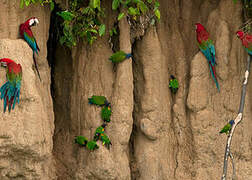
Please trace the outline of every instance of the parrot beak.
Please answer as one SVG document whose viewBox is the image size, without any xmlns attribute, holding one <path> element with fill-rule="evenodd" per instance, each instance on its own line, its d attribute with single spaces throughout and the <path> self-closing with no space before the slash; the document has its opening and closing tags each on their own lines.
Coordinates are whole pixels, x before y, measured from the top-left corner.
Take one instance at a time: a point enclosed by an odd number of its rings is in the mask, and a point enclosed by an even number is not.
<svg viewBox="0 0 252 180">
<path fill-rule="evenodd" d="M 34 21 L 34 25 L 40 24 L 39 23 L 39 22 L 37 18 L 35 18 Z"/>
</svg>

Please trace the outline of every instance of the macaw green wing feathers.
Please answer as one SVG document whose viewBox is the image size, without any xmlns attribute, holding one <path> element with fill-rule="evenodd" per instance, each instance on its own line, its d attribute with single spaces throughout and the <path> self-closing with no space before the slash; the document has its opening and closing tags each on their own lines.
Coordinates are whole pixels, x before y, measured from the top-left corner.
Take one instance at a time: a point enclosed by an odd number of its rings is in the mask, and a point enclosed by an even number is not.
<svg viewBox="0 0 252 180">
<path fill-rule="evenodd" d="M 34 37 L 33 36 L 29 36 L 28 33 L 24 32 L 24 38 L 25 40 L 32 49 L 34 51 L 37 53 L 38 53 L 37 50 L 38 52 L 36 41 Z"/>
</svg>

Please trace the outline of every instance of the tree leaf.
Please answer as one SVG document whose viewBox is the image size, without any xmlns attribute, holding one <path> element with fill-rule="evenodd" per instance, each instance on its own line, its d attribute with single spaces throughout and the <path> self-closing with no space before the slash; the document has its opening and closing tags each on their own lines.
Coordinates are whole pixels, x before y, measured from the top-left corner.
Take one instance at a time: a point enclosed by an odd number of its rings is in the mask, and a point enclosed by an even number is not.
<svg viewBox="0 0 252 180">
<path fill-rule="evenodd" d="M 138 5 L 142 13 L 145 13 L 148 9 L 148 8 L 144 2 L 139 0 Z"/>
<path fill-rule="evenodd" d="M 110 36 L 113 36 L 113 31 L 111 29 L 109 32 Z"/>
<path fill-rule="evenodd" d="M 67 11 L 63 11 L 61 12 L 57 12 L 56 14 L 62 17 L 64 20 L 69 21 L 70 21 L 75 17 L 74 14 L 70 13 L 72 12 Z"/>
<path fill-rule="evenodd" d="M 20 8 L 23 8 L 24 6 L 24 0 L 21 0 L 20 3 Z"/>
<path fill-rule="evenodd" d="M 160 5 L 161 4 L 157 1 L 156 0 L 154 7 L 154 11 L 156 11 Z"/>
<path fill-rule="evenodd" d="M 29 5 L 31 1 L 29 0 L 25 0 L 25 5 L 28 6 L 29 6 Z"/>
<path fill-rule="evenodd" d="M 112 29 L 114 34 L 117 35 L 117 33 L 116 28 L 114 28 Z"/>
<path fill-rule="evenodd" d="M 160 12 L 157 8 L 157 10 L 155 10 L 155 14 L 159 21 L 160 19 Z"/>
<path fill-rule="evenodd" d="M 112 9 L 115 10 L 118 8 L 120 3 L 119 0 L 113 0 L 112 5 Z"/>
<path fill-rule="evenodd" d="M 99 32 L 95 29 L 94 29 L 91 28 L 86 31 L 91 32 L 92 32 L 96 34 Z"/>
<path fill-rule="evenodd" d="M 233 0 L 234 3 L 237 3 L 237 0 Z"/>
<path fill-rule="evenodd" d="M 148 3 L 152 3 L 152 0 L 147 0 Z"/>
<path fill-rule="evenodd" d="M 130 15 L 134 15 L 133 16 L 138 14 L 138 12 L 136 8 L 130 7 L 128 8 L 128 12 Z"/>
<path fill-rule="evenodd" d="M 50 8 L 52 12 L 53 10 L 55 5 L 53 1 L 51 2 L 50 3 Z"/>
<path fill-rule="evenodd" d="M 90 0 L 90 6 L 95 9 L 96 8 L 100 9 L 100 0 Z"/>
<path fill-rule="evenodd" d="M 120 13 L 118 16 L 117 20 L 118 18 L 118 22 L 119 21 L 123 18 L 125 14 L 124 13 Z"/>
<path fill-rule="evenodd" d="M 103 36 L 105 33 L 106 28 L 105 24 L 101 24 L 99 28 L 99 36 Z"/>
</svg>

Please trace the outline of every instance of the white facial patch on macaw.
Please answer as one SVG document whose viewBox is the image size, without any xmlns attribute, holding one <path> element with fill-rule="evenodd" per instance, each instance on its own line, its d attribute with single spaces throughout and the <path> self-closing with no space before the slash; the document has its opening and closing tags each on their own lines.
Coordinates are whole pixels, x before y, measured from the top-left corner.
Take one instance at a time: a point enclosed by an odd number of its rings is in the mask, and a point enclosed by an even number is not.
<svg viewBox="0 0 252 180">
<path fill-rule="evenodd" d="M 30 19 L 29 24 L 31 27 L 33 25 L 34 21 L 34 19 Z"/>
</svg>

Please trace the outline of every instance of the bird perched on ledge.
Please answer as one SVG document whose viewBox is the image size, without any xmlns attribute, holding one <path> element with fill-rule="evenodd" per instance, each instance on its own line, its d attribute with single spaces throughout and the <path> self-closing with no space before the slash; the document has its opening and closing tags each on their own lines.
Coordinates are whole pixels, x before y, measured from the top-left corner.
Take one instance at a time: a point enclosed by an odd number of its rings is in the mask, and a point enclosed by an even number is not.
<svg viewBox="0 0 252 180">
<path fill-rule="evenodd" d="M 96 96 L 94 95 L 90 98 L 88 98 L 89 104 L 94 104 L 100 106 L 105 106 L 103 105 L 108 106 L 111 104 L 107 101 L 106 97 L 102 96 Z"/>
<path fill-rule="evenodd" d="M 12 111 L 10 110 L 15 108 L 16 100 L 19 104 L 20 88 L 21 88 L 22 74 L 22 69 L 21 65 L 16 63 L 12 60 L 7 58 L 2 58 L 4 59 L 0 59 L 0 63 L 4 66 L 6 66 L 6 75 L 7 81 L 2 87 L 1 85 L 0 91 L 1 95 L 1 99 L 4 99 L 4 112 L 6 111 L 6 107 L 8 107 L 8 112 Z"/>
<path fill-rule="evenodd" d="M 220 133 L 224 133 L 228 134 L 232 127 L 235 122 L 233 121 L 235 120 L 230 120 L 228 124 L 227 123 L 219 133 L 222 134 Z"/>
<path fill-rule="evenodd" d="M 76 137 L 75 138 L 75 143 L 81 145 L 79 146 L 84 146 L 85 147 L 88 141 L 88 139 L 86 137 L 82 136 L 78 136 Z"/>
<path fill-rule="evenodd" d="M 126 59 L 130 59 L 128 58 L 132 57 L 132 54 L 128 53 L 130 54 L 128 54 L 123 51 L 119 51 L 115 53 L 110 56 L 109 60 L 113 62 L 114 63 L 118 63 L 124 61 Z"/>
<path fill-rule="evenodd" d="M 239 39 L 241 39 L 242 43 L 242 44 L 247 52 L 248 52 L 249 55 L 252 55 L 252 35 L 246 34 L 242 31 L 237 31 L 236 34 Z"/>
<path fill-rule="evenodd" d="M 37 25 L 39 22 L 37 18 L 33 17 L 27 20 L 27 21 L 20 25 L 19 30 L 21 37 L 26 41 L 33 51 L 33 59 L 36 71 L 37 71 L 40 81 L 41 79 L 40 74 L 38 69 L 35 57 L 35 52 L 38 56 L 38 51 L 40 51 L 40 50 L 37 43 L 35 38 L 31 30 L 31 27 Z"/>
<path fill-rule="evenodd" d="M 169 82 L 169 87 L 172 93 L 176 94 L 177 91 L 179 86 L 178 81 L 172 74 L 170 77 L 171 78 Z"/>
<path fill-rule="evenodd" d="M 196 26 L 196 30 L 198 46 L 201 51 L 205 56 L 207 59 L 211 73 L 212 77 L 213 78 L 218 90 L 219 92 L 220 90 L 220 88 L 217 79 L 215 70 L 216 60 L 215 53 L 215 49 L 212 41 L 209 36 L 209 34 L 206 30 L 202 24 L 198 23 L 196 23 L 195 26 Z"/>
<path fill-rule="evenodd" d="M 110 122 L 110 118 L 112 113 L 110 104 L 109 106 L 106 106 L 102 108 L 101 113 L 102 120 L 107 123 L 108 123 Z"/>
</svg>

